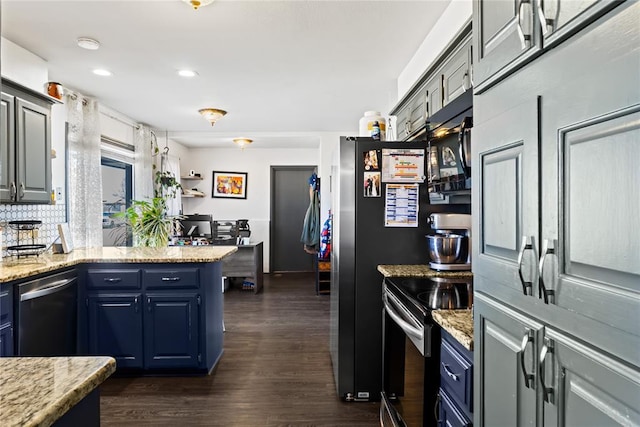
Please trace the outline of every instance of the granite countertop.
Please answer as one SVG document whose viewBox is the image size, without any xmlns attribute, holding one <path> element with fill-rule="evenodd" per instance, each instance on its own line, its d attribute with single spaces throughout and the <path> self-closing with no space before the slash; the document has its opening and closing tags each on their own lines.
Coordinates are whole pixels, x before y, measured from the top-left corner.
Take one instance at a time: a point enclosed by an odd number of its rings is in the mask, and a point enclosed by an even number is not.
<svg viewBox="0 0 640 427">
<path fill-rule="evenodd" d="M 421 264 L 419 265 L 378 265 L 377 270 L 384 275 L 384 277 L 432 277 L 450 277 L 454 278 L 467 277 L 471 277 L 473 276 L 471 271 L 437 271 L 432 269 L 426 264 Z"/>
<path fill-rule="evenodd" d="M 143 247 L 110 247 L 83 249 L 76 249 L 68 254 L 57 254 L 45 253 L 35 257 L 31 256 L 22 258 L 12 257 L 4 258 L 0 264 L 0 283 L 7 282 L 83 263 L 178 263 L 201 262 L 215 262 L 238 250 L 236 246 L 208 246 L 186 247 L 174 247 L 155 248 Z"/>
<path fill-rule="evenodd" d="M 2 426 L 48 426 L 52 424 L 97 387 L 115 371 L 116 364 L 114 358 L 102 356 L 100 357 L 36 357 L 0 358 L 0 412 Z"/>
<path fill-rule="evenodd" d="M 437 323 L 446 331 L 451 335 L 467 349 L 472 352 L 474 345 L 473 338 L 473 333 L 474 329 L 472 311 L 470 310 L 434 310 L 432 313 L 433 320 Z"/>
</svg>

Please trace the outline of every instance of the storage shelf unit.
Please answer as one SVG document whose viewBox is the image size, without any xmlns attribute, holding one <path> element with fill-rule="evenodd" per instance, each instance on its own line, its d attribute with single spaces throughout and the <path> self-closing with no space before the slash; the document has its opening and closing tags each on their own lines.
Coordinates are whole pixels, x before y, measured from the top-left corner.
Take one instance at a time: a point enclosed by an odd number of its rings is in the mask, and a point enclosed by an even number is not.
<svg viewBox="0 0 640 427">
<path fill-rule="evenodd" d="M 328 260 L 318 260 L 317 264 L 316 285 L 316 295 L 325 294 L 330 294 L 331 276 L 331 262 Z"/>
</svg>

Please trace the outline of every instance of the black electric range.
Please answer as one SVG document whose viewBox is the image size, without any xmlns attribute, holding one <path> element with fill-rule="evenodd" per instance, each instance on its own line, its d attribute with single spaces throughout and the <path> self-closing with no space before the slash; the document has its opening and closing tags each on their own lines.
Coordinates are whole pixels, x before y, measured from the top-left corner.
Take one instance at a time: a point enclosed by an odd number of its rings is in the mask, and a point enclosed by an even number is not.
<svg viewBox="0 0 640 427">
<path fill-rule="evenodd" d="M 416 277 L 386 277 L 384 281 L 386 290 L 398 298 L 406 309 L 410 311 L 417 319 L 425 323 L 431 323 L 431 311 L 437 309 L 466 309 L 471 307 L 473 300 L 473 292 L 472 277 L 453 278 L 447 277 L 420 278 Z"/>
</svg>

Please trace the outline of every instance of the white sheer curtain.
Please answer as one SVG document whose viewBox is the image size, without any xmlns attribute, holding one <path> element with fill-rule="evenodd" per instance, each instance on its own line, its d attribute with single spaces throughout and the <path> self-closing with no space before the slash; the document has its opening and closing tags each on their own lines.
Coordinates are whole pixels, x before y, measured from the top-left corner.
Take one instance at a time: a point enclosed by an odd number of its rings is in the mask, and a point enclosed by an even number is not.
<svg viewBox="0 0 640 427">
<path fill-rule="evenodd" d="M 100 140 L 100 122 L 98 104 L 95 100 L 86 98 L 79 94 L 67 91 L 65 95 L 68 122 L 69 162 L 69 226 L 75 247 L 102 247 L 102 186 Z"/>
<path fill-rule="evenodd" d="M 134 199 L 139 200 L 149 200 L 154 197 L 153 156 L 154 148 L 157 144 L 156 138 L 150 128 L 144 125 L 140 124 L 135 131 L 134 140 L 135 151 L 134 174 Z"/>
<path fill-rule="evenodd" d="M 172 156 L 166 152 L 161 155 L 161 172 L 170 172 L 178 181 L 180 177 L 180 165 L 179 158 Z M 167 194 L 162 194 L 166 198 L 167 214 L 171 216 L 180 215 L 182 207 L 181 200 L 181 192 L 177 191 L 173 197 Z"/>
</svg>

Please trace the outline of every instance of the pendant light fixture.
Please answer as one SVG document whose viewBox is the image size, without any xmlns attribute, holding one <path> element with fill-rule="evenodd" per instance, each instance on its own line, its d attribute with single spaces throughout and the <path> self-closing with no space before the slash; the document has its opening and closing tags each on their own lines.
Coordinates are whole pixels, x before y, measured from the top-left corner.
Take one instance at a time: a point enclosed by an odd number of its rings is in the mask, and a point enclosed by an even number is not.
<svg viewBox="0 0 640 427">
<path fill-rule="evenodd" d="M 192 6 L 194 10 L 196 10 L 200 7 L 205 6 L 211 4 L 215 0 L 181 0 L 184 2 L 191 5 Z"/>
<path fill-rule="evenodd" d="M 248 138 L 235 138 L 233 139 L 234 143 L 235 143 L 240 146 L 241 149 L 244 149 L 245 147 L 253 142 L 253 140 Z"/>
<path fill-rule="evenodd" d="M 223 110 L 214 108 L 203 108 L 205 109 L 200 109 L 199 112 L 204 118 L 210 122 L 212 126 L 216 123 L 216 121 L 223 117 L 223 116 L 227 114 L 227 112 Z"/>
</svg>

